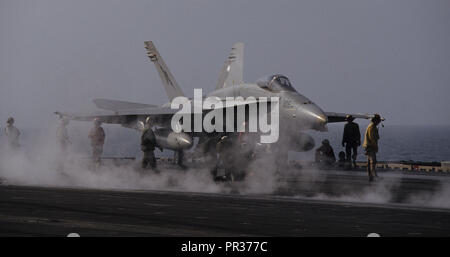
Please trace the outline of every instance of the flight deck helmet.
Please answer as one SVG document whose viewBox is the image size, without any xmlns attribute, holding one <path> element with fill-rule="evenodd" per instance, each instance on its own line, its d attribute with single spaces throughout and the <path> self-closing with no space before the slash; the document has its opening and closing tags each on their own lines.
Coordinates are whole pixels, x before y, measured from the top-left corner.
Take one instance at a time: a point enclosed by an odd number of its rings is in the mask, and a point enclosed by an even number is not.
<svg viewBox="0 0 450 257">
<path fill-rule="evenodd" d="M 7 121 L 7 124 L 11 125 L 14 124 L 14 118 L 13 117 L 9 117 Z"/>
<path fill-rule="evenodd" d="M 348 121 L 349 122 L 354 120 L 355 118 L 351 115 L 346 115 L 346 121 Z"/>
<path fill-rule="evenodd" d="M 381 117 L 380 115 L 376 113 L 376 115 L 375 113 L 371 120 L 372 122 L 376 123 L 380 123 L 381 121 Z"/>
<path fill-rule="evenodd" d="M 97 126 L 100 126 L 102 123 L 100 119 L 99 118 L 95 118 L 94 120 L 94 124 Z"/>
</svg>

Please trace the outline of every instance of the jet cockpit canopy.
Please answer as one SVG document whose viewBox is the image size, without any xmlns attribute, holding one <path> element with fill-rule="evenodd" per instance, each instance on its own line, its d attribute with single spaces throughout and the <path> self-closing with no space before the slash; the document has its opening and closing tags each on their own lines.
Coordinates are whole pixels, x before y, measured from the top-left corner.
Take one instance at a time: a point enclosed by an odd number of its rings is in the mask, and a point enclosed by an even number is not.
<svg viewBox="0 0 450 257">
<path fill-rule="evenodd" d="M 279 74 L 275 75 L 272 75 L 261 78 L 257 80 L 256 84 L 262 88 L 275 92 L 288 91 L 296 92 L 296 91 L 292 86 L 289 80 L 286 76 Z"/>
</svg>

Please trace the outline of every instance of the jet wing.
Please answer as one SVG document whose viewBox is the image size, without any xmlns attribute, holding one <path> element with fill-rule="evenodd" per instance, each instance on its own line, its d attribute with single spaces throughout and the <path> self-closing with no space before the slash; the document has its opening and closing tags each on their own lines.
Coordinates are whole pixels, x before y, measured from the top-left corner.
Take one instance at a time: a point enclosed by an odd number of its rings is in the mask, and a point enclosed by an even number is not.
<svg viewBox="0 0 450 257">
<path fill-rule="evenodd" d="M 123 101 L 114 100 L 106 99 L 94 99 L 93 101 L 95 104 L 99 109 L 115 111 L 126 110 L 135 109 L 150 108 L 154 108 L 158 106 L 154 105 L 153 105 L 138 103 Z"/>
<path fill-rule="evenodd" d="M 119 124 L 126 127 L 140 129 L 136 126 L 139 121 L 144 121 L 147 117 L 151 118 L 153 124 L 163 126 L 169 124 L 173 115 L 177 113 L 180 109 L 173 109 L 166 107 L 148 107 L 144 108 L 112 111 L 113 110 L 102 110 L 86 113 L 55 112 L 55 114 L 60 116 L 60 118 L 66 118 L 70 120 L 83 121 L 93 121 L 97 118 L 101 120 L 101 122 L 111 124 Z M 217 98 L 212 102 L 215 103 L 222 102 L 222 109 L 232 108 L 240 106 L 255 104 L 267 101 L 271 103 L 271 99 L 263 100 L 254 100 L 232 101 L 225 101 L 222 99 Z M 191 110 L 195 110 L 195 101 L 191 101 Z M 211 109 L 202 109 L 203 114 L 211 111 Z"/>
<path fill-rule="evenodd" d="M 370 119 L 374 117 L 374 115 L 366 114 L 359 114 L 341 113 L 329 112 L 325 112 L 325 116 L 326 115 L 328 119 L 328 123 L 345 122 L 346 120 L 346 116 L 349 115 L 353 116 L 355 118 L 366 119 Z M 382 121 L 384 121 L 386 119 L 382 117 Z"/>
<path fill-rule="evenodd" d="M 163 119 L 169 118 L 178 111 L 173 109 L 161 107 L 153 107 L 149 108 L 145 108 L 129 110 L 110 111 L 106 110 L 102 111 L 98 111 L 87 113 L 78 113 L 54 112 L 61 117 L 67 118 L 71 120 L 84 121 L 92 121 L 96 118 L 98 118 L 104 123 L 125 125 L 129 124 L 133 124 L 140 120 L 144 120 L 148 117 L 151 117 L 153 121 L 159 121 Z"/>
</svg>

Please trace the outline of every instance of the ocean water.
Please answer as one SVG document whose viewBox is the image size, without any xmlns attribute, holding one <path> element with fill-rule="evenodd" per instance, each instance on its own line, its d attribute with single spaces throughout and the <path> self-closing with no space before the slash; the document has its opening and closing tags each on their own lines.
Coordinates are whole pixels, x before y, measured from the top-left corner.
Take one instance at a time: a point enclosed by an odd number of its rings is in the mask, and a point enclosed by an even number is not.
<svg viewBox="0 0 450 257">
<path fill-rule="evenodd" d="M 416 161 L 431 162 L 450 161 L 450 126 L 391 126 L 385 123 L 385 127 L 379 126 L 379 131 L 380 137 L 378 159 L 380 161 L 407 161 L 411 160 Z M 104 149 L 104 156 L 113 157 L 136 157 L 140 158 L 141 154 L 140 149 L 140 134 L 136 131 L 113 125 L 104 125 L 107 138 Z M 329 132 L 323 132 L 307 131 L 306 133 L 312 136 L 316 142 L 315 148 L 319 147 L 323 139 L 329 139 L 336 155 L 341 151 L 345 151 L 341 144 L 344 123 L 339 124 L 329 124 Z M 57 141 L 54 137 L 54 131 L 44 131 L 32 129 L 22 129 L 21 143 L 24 149 L 31 152 L 31 149 L 39 149 L 42 142 Z M 90 126 L 86 124 L 82 125 L 74 125 L 73 122 L 69 128 L 69 134 L 73 142 L 72 146 L 75 151 L 84 153 L 88 156 L 91 150 L 87 136 Z M 314 160 L 314 151 L 300 153 L 290 152 L 290 159 Z M 158 149 L 155 153 L 160 156 L 172 156 L 173 151 L 165 150 L 162 154 Z M 358 161 L 364 161 L 365 157 L 361 146 L 358 150 Z M 364 134 L 367 123 L 360 123 L 361 134 Z M 0 144 L 6 143 L 4 137 L 0 136 Z"/>
<path fill-rule="evenodd" d="M 450 126 L 409 126 L 399 125 L 391 126 L 385 123 L 385 127 L 379 126 L 379 133 L 380 137 L 379 144 L 379 152 L 377 156 L 379 161 L 416 161 L 431 162 L 450 161 Z M 318 147 L 323 139 L 329 139 L 336 155 L 341 151 L 345 151 L 341 144 L 343 129 L 343 124 L 330 124 L 328 132 L 321 133 L 315 132 L 310 133 L 316 141 L 316 147 Z M 358 150 L 358 160 L 366 160 L 361 146 Z M 361 134 L 363 138 L 367 123 L 360 124 Z M 305 158 L 314 158 L 310 152 L 306 154 L 302 154 L 298 157 Z"/>
</svg>

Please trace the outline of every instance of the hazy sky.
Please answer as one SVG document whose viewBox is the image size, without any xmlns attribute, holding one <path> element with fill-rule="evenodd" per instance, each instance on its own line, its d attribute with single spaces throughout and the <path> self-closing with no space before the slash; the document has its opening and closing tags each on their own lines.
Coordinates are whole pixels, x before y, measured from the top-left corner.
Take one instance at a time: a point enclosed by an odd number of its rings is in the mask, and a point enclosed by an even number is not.
<svg viewBox="0 0 450 257">
<path fill-rule="evenodd" d="M 279 73 L 287 75 L 297 90 L 327 111 L 365 113 L 379 112 L 388 118 L 387 124 L 450 124 L 450 1 L 424 0 L 371 0 L 251 1 L 217 1 L 195 0 L 173 1 L 123 0 L 0 0 L 0 125 L 4 126 L 7 116 L 14 115 L 21 126 L 41 127 L 56 120 L 53 111 L 80 111 L 95 108 L 91 99 L 100 97 L 156 104 L 163 104 L 167 99 L 160 80 L 144 49 L 144 41 L 153 40 L 186 95 L 192 96 L 194 87 L 213 90 L 221 67 L 234 42 L 245 42 L 244 80 L 252 82 L 265 75 Z"/>
</svg>

